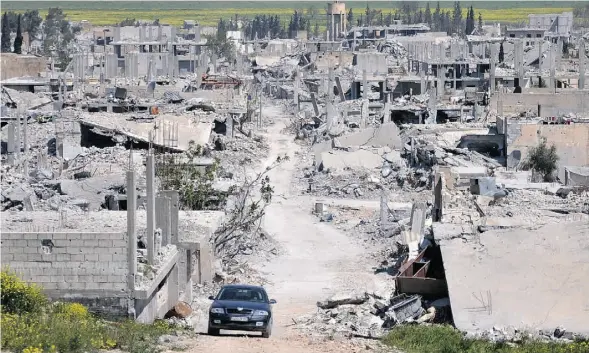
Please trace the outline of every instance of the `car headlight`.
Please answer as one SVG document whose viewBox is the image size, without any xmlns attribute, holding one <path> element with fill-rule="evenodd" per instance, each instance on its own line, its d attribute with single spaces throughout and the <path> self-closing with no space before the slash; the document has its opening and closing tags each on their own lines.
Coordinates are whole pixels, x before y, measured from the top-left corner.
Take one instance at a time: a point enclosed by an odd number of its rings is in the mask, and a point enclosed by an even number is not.
<svg viewBox="0 0 589 353">
<path fill-rule="evenodd" d="M 225 312 L 224 308 L 211 308 L 210 312 L 212 313 L 219 314 L 224 314 Z"/>
<path fill-rule="evenodd" d="M 256 310 L 255 312 L 254 310 L 253 316 L 267 316 L 268 314 L 268 312 L 263 310 Z"/>
</svg>

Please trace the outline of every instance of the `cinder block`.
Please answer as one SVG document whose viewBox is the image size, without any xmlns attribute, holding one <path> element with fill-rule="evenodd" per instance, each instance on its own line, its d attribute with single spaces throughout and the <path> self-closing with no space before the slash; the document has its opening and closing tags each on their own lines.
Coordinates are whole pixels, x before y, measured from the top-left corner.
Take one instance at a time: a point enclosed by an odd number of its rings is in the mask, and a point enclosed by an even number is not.
<svg viewBox="0 0 589 353">
<path fill-rule="evenodd" d="M 6 264 L 9 268 L 13 269 L 18 268 L 23 268 L 25 263 L 26 262 L 20 261 L 18 261 L 14 260 L 7 264 Z M 2 257 L 2 262 L 4 262 L 4 260 Z"/>
<path fill-rule="evenodd" d="M 93 280 L 94 282 L 103 283 L 109 282 L 108 281 L 108 276 L 104 275 L 96 275 L 92 277 L 94 278 Z"/>
<path fill-rule="evenodd" d="M 2 255 L 1 259 L 4 264 L 9 263 L 7 262 L 13 261 L 13 254 L 2 254 Z"/>
<path fill-rule="evenodd" d="M 67 239 L 68 241 L 77 240 L 81 240 L 81 234 L 79 233 L 67 233 Z"/>
<path fill-rule="evenodd" d="M 38 235 L 38 233 L 22 233 L 22 239 L 27 240 L 33 240 L 37 239 Z"/>
<path fill-rule="evenodd" d="M 24 248 L 22 247 L 11 247 L 6 249 L 7 251 L 7 253 L 18 254 L 23 254 L 24 252 Z M 3 248 L 2 254 L 6 253 L 4 251 L 5 249 Z"/>
<path fill-rule="evenodd" d="M 112 246 L 115 247 L 126 249 L 128 246 L 128 244 L 126 240 L 112 240 Z"/>
<path fill-rule="evenodd" d="M 20 240 L 15 240 L 12 246 L 17 247 L 23 247 L 23 248 L 28 246 L 28 244 L 27 240 L 22 239 Z"/>
<path fill-rule="evenodd" d="M 117 262 L 126 262 L 127 258 L 127 256 L 128 255 L 124 254 L 117 253 L 112 255 L 112 261 Z"/>
<path fill-rule="evenodd" d="M 14 256 L 13 257 L 14 261 L 20 261 L 24 262 L 28 261 L 28 254 L 24 254 L 16 253 L 12 255 Z"/>
<path fill-rule="evenodd" d="M 56 254 L 56 261 L 70 261 L 70 254 Z"/>
<path fill-rule="evenodd" d="M 120 233 L 110 233 L 110 234 L 109 238 L 112 240 L 121 240 L 125 241 L 127 240 L 127 236 L 126 233 L 122 232 Z"/>
<path fill-rule="evenodd" d="M 50 277 L 50 281 L 53 282 L 57 283 L 60 282 L 64 282 L 65 280 L 64 276 L 62 275 L 51 275 L 53 276 L 48 276 Z"/>
<path fill-rule="evenodd" d="M 101 246 L 98 240 L 85 240 L 87 239 L 83 240 L 83 246 L 88 247 L 97 247 Z M 101 240 L 100 243 L 102 242 Z"/>
<path fill-rule="evenodd" d="M 58 282 L 56 283 L 57 289 L 63 290 L 67 290 L 71 289 L 71 283 L 65 282 Z"/>
<path fill-rule="evenodd" d="M 106 282 L 100 282 L 99 285 L 99 289 L 104 290 L 113 290 L 114 286 L 112 283 Z"/>
<path fill-rule="evenodd" d="M 67 275 L 63 277 L 65 281 L 71 283 L 80 281 L 79 280 L 79 276 L 75 275 Z"/>
<path fill-rule="evenodd" d="M 90 290 L 95 290 L 100 289 L 100 284 L 96 282 L 86 282 L 85 285 L 85 289 Z"/>
<path fill-rule="evenodd" d="M 109 268 L 114 269 L 127 269 L 128 267 L 128 263 L 125 261 L 113 261 L 109 264 Z"/>
<path fill-rule="evenodd" d="M 91 254 L 85 254 L 84 257 L 85 261 L 98 261 L 99 259 L 98 254 L 93 253 Z"/>
<path fill-rule="evenodd" d="M 78 247 L 78 248 L 83 246 L 84 244 L 84 240 L 80 239 L 68 239 L 67 241 L 68 245 L 66 246 L 71 247 Z"/>
<path fill-rule="evenodd" d="M 66 253 L 71 254 L 83 254 L 82 247 L 80 246 L 68 246 L 66 252 Z"/>
<path fill-rule="evenodd" d="M 86 283 L 84 282 L 74 282 L 70 283 L 70 289 L 75 290 L 82 290 L 86 289 Z"/>
<path fill-rule="evenodd" d="M 51 276 L 48 276 L 39 275 L 35 276 L 32 276 L 32 280 L 37 283 L 47 283 L 51 282 Z"/>
<path fill-rule="evenodd" d="M 109 262 L 113 261 L 113 258 L 111 254 L 100 253 L 98 254 L 99 258 L 99 261 L 102 262 Z"/>
<path fill-rule="evenodd" d="M 24 253 L 27 254 L 39 254 L 40 250 L 40 247 L 27 247 L 25 248 L 24 249 Z"/>
<path fill-rule="evenodd" d="M 125 282 L 126 284 L 126 276 L 122 275 L 111 275 L 109 276 L 108 277 L 108 282 L 113 283 L 121 283 Z"/>
<path fill-rule="evenodd" d="M 70 261 L 81 261 L 79 262 L 85 261 L 85 255 L 81 254 L 71 254 L 70 257 Z"/>
<path fill-rule="evenodd" d="M 68 239 L 69 233 L 64 232 L 60 232 L 58 233 L 53 233 L 53 240 L 64 240 Z"/>
<path fill-rule="evenodd" d="M 57 283 L 49 282 L 44 282 L 42 285 L 43 288 L 47 290 L 53 290 L 58 289 L 58 285 Z"/>
</svg>

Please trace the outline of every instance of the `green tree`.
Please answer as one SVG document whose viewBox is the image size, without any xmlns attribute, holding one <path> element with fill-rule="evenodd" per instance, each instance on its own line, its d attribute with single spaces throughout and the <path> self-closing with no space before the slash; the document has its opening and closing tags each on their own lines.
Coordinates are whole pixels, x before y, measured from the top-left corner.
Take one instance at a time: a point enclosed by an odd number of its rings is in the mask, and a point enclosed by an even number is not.
<svg viewBox="0 0 589 353">
<path fill-rule="evenodd" d="M 21 30 L 21 15 L 19 15 L 18 18 L 18 22 L 15 40 L 14 43 L 14 53 L 18 54 L 22 54 L 22 50 L 23 38 Z"/>
<path fill-rule="evenodd" d="M 427 23 L 430 27 L 431 29 L 432 23 L 432 15 L 429 2 L 427 2 L 426 7 L 424 18 L 426 24 Z"/>
<path fill-rule="evenodd" d="M 534 147 L 529 150 L 527 159 L 523 164 L 523 169 L 532 170 L 541 174 L 544 181 L 548 182 L 553 181 L 553 174 L 557 167 L 558 157 L 555 145 L 547 146 L 547 141 L 545 137 L 542 137 L 538 146 Z"/>
<path fill-rule="evenodd" d="M 354 17 L 353 10 L 351 7 L 349 11 L 348 10 L 347 18 L 347 22 L 349 25 L 353 25 Z"/>
<path fill-rule="evenodd" d="M 465 30 L 465 34 L 467 35 L 471 35 L 473 32 L 475 28 L 474 10 L 472 6 L 472 4 L 468 11 L 467 16 Z"/>
<path fill-rule="evenodd" d="M 483 20 L 482 15 L 479 11 L 478 22 L 478 26 L 479 30 L 482 30 L 483 24 Z"/>
<path fill-rule="evenodd" d="M 438 0 L 437 4 L 436 9 L 433 15 L 433 26 L 436 31 L 441 31 L 442 29 L 442 18 L 443 14 L 441 13 L 440 4 Z"/>
<path fill-rule="evenodd" d="M 218 57 L 224 57 L 227 61 L 232 62 L 235 58 L 235 47 L 232 41 L 227 39 L 226 37 L 220 37 L 217 32 L 217 36 L 209 35 L 205 35 L 207 42 L 207 47 L 209 47 L 212 53 L 213 53 Z"/>
<path fill-rule="evenodd" d="M 9 23 L 8 16 L 6 12 L 5 12 L 2 18 L 1 36 L 0 41 L 1 39 L 1 52 L 10 52 L 11 50 L 11 41 Z"/>
<path fill-rule="evenodd" d="M 499 63 L 503 63 L 504 62 L 505 54 L 504 49 L 504 45 L 502 41 L 500 44 L 498 58 Z"/>
<path fill-rule="evenodd" d="M 36 39 L 41 25 L 43 20 L 39 14 L 39 10 L 29 10 L 24 13 L 22 17 L 22 26 L 25 32 L 27 32 L 29 36 L 29 41 Z"/>
<path fill-rule="evenodd" d="M 452 18 L 452 22 L 450 31 L 451 33 L 455 33 L 462 32 L 458 30 L 462 27 L 462 10 L 461 5 L 459 1 L 455 1 L 454 6 L 454 8 Z"/>
<path fill-rule="evenodd" d="M 72 27 L 67 19 L 65 14 L 61 8 L 49 8 L 43 28 L 43 47 L 45 55 L 57 59 L 56 64 L 62 70 L 66 68 L 72 58 L 70 56 L 71 52 L 70 45 L 75 37 L 75 33 L 79 31 L 80 27 Z"/>
</svg>

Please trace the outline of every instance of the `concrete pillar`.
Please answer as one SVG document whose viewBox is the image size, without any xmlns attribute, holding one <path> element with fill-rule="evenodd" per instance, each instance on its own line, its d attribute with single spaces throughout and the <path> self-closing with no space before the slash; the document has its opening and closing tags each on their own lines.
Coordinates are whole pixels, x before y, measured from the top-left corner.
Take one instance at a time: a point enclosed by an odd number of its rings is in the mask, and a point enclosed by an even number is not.
<svg viewBox="0 0 589 353">
<path fill-rule="evenodd" d="M 386 195 L 384 191 L 382 191 L 380 198 L 380 223 L 381 231 L 385 229 L 388 225 L 388 216 L 389 212 L 387 203 L 387 199 Z"/>
<path fill-rule="evenodd" d="M 420 94 L 424 94 L 426 90 L 425 75 L 425 71 L 421 69 L 423 68 L 421 66 L 420 69 Z"/>
<path fill-rule="evenodd" d="M 493 43 L 490 46 L 490 70 L 489 75 L 490 85 L 489 83 L 490 91 L 490 95 L 493 95 L 495 88 L 496 84 L 495 79 L 495 75 L 496 67 L 495 69 L 496 62 L 498 59 L 496 52 L 496 47 Z"/>
<path fill-rule="evenodd" d="M 147 157 L 146 169 L 147 197 L 147 208 L 146 212 L 147 230 L 147 260 L 149 265 L 155 265 L 155 245 L 154 241 L 155 229 L 155 171 L 153 151 L 149 151 Z"/>
<path fill-rule="evenodd" d="M 16 123 L 12 122 L 8 124 L 8 129 L 7 146 L 8 164 L 13 164 L 15 160 L 16 138 L 16 129 L 15 124 Z"/>
<path fill-rule="evenodd" d="M 333 88 L 334 86 L 334 71 L 332 66 L 330 66 L 328 72 L 328 76 L 327 93 L 328 99 L 332 102 L 333 102 L 334 96 Z"/>
<path fill-rule="evenodd" d="M 363 91 L 362 98 L 368 98 L 368 92 L 370 91 L 368 88 L 367 73 L 366 69 L 364 69 L 362 79 L 363 79 L 362 83 L 363 87 L 362 86 Z"/>
<path fill-rule="evenodd" d="M 581 39 L 579 46 L 579 71 L 578 88 L 580 89 L 584 89 L 585 81 L 586 61 L 585 48 L 585 44 L 583 39 Z"/>
<path fill-rule="evenodd" d="M 28 170 L 28 115 L 24 114 L 26 115 L 22 115 L 23 119 L 23 135 L 24 167 L 24 173 L 27 177 L 29 175 Z M 19 115 L 22 114 L 21 112 Z"/>
<path fill-rule="evenodd" d="M 502 96 L 500 92 L 497 98 L 497 115 L 499 116 L 503 116 L 503 105 Z"/>
<path fill-rule="evenodd" d="M 15 159 L 18 160 L 20 159 L 21 151 L 21 137 L 22 139 L 21 132 L 22 124 L 20 115 L 17 115 L 17 119 L 15 129 L 15 148 L 14 153 L 15 155 Z"/>
<path fill-rule="evenodd" d="M 136 225 L 136 199 L 137 201 L 135 178 L 135 172 L 131 170 L 127 172 L 127 222 L 128 260 L 127 258 L 128 266 L 128 289 L 133 293 L 135 286 L 135 276 L 137 272 L 137 241 L 135 223 Z"/>
<path fill-rule="evenodd" d="M 367 121 L 369 117 L 369 103 L 368 99 L 364 99 L 362 100 L 361 113 L 361 121 L 360 126 L 362 129 L 366 128 L 367 124 Z"/>
<path fill-rule="evenodd" d="M 514 44 L 515 46 L 515 64 L 516 74 L 519 80 L 521 86 L 525 85 L 524 84 L 523 79 L 524 81 L 524 53 L 523 42 L 521 39 L 517 39 Z"/>
<path fill-rule="evenodd" d="M 315 95 L 316 94 L 312 92 L 310 93 L 311 99 L 311 100 L 313 107 L 315 115 L 315 116 L 319 116 L 320 114 L 318 106 Z"/>
<path fill-rule="evenodd" d="M 340 99 L 341 102 L 345 101 L 345 97 L 341 84 L 339 75 L 335 77 L 335 82 L 337 87 Z"/>
</svg>

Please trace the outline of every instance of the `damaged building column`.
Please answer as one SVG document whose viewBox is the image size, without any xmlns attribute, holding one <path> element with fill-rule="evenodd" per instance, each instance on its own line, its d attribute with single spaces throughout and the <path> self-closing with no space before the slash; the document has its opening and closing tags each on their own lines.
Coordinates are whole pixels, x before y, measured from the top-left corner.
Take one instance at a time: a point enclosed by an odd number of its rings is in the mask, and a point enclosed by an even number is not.
<svg viewBox="0 0 589 353">
<path fill-rule="evenodd" d="M 495 67 L 497 58 L 496 49 L 495 45 L 492 42 L 490 45 L 490 70 L 489 74 L 490 86 L 490 93 L 491 97 L 494 94 L 495 90 L 496 83 L 495 78 L 495 73 L 496 69 Z"/>
<path fill-rule="evenodd" d="M 155 244 L 154 240 L 155 232 L 155 171 L 153 150 L 149 149 L 147 156 L 146 170 L 147 196 L 146 218 L 147 226 L 147 234 L 146 238 L 147 244 L 147 260 L 150 265 L 155 265 Z"/>
<path fill-rule="evenodd" d="M 362 100 L 361 113 L 361 121 L 360 126 L 362 129 L 366 128 L 369 115 L 369 101 L 368 99 L 364 99 Z"/>
<path fill-rule="evenodd" d="M 362 88 L 363 92 L 362 94 L 362 98 L 368 98 L 368 92 L 369 92 L 368 88 L 367 77 L 367 73 L 366 69 L 364 69 L 362 75 Z"/>
<path fill-rule="evenodd" d="M 411 227 L 409 231 L 405 232 L 405 241 L 409 248 L 409 259 L 415 258 L 419 252 L 419 243 L 424 233 L 427 207 L 427 204 L 424 202 L 417 202 L 419 203 L 414 203 L 412 208 L 410 222 Z"/>
<path fill-rule="evenodd" d="M 128 248 L 127 260 L 128 264 L 128 289 L 133 293 L 135 286 L 135 276 L 137 272 L 137 241 L 135 224 L 136 226 L 136 203 L 137 199 L 136 192 L 136 184 L 135 171 L 130 170 L 126 173 L 127 215 L 127 226 Z"/>
<path fill-rule="evenodd" d="M 585 43 L 583 39 L 581 39 L 579 45 L 579 69 L 578 88 L 580 89 L 584 89 L 585 83 L 586 60 L 585 49 Z"/>
<path fill-rule="evenodd" d="M 12 122 L 8 124 L 7 132 L 8 136 L 7 140 L 7 148 L 8 164 L 13 164 L 15 160 L 16 138 L 16 133 L 15 124 L 16 123 Z"/>
</svg>

